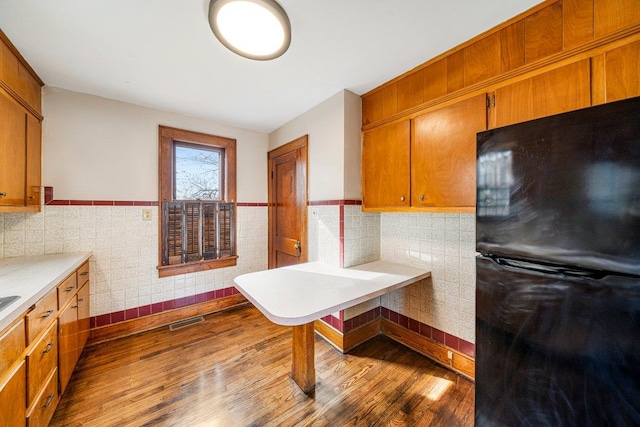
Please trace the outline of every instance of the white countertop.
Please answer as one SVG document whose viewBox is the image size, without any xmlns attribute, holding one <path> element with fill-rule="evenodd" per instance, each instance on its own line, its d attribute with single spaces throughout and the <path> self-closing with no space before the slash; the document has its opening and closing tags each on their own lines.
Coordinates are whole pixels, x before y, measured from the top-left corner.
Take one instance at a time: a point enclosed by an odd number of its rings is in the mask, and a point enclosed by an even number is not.
<svg viewBox="0 0 640 427">
<path fill-rule="evenodd" d="M 239 276 L 235 280 L 238 290 L 248 299 L 272 322 L 282 325 L 300 325 L 311 322 L 329 314 L 347 308 L 426 278 L 431 276 L 429 271 L 383 261 L 377 261 L 348 268 L 333 267 L 319 262 L 314 262 L 251 273 Z"/>
<path fill-rule="evenodd" d="M 18 317 L 25 313 L 36 302 L 54 288 L 71 273 L 83 264 L 91 256 L 91 252 L 71 253 L 0 259 L 0 297 L 16 295 L 21 297 L 0 312 L 0 332 Z"/>
</svg>

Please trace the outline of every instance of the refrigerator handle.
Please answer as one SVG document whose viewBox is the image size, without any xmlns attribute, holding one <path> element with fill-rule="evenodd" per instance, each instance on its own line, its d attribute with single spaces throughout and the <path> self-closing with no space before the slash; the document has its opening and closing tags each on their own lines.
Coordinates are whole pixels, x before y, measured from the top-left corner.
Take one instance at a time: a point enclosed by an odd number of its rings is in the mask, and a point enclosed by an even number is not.
<svg viewBox="0 0 640 427">
<path fill-rule="evenodd" d="M 534 271 L 546 274 L 566 276 L 581 277 L 599 279 L 605 276 L 603 272 L 588 270 L 573 269 L 564 267 L 541 264 L 520 260 L 497 257 L 492 257 L 494 261 L 500 265 L 509 267 Z"/>
</svg>

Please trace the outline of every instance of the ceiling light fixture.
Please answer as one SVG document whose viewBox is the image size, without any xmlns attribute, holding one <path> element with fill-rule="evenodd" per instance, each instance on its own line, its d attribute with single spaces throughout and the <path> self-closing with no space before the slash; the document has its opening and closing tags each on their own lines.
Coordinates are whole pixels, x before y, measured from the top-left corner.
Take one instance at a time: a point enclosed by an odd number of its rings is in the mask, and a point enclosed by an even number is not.
<svg viewBox="0 0 640 427">
<path fill-rule="evenodd" d="M 282 55 L 288 49 L 291 39 L 291 33 L 290 22 L 284 9 L 274 0 L 211 0 L 209 8 L 209 22 L 213 32 L 220 42 L 233 52 L 247 58 L 257 60 L 267 60 L 274 59 Z"/>
</svg>

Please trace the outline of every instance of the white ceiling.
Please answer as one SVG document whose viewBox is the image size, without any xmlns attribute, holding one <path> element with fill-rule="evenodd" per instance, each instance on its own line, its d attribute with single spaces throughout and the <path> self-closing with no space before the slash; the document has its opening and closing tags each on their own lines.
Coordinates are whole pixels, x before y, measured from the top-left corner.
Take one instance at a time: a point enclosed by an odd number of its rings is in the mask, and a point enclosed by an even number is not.
<svg viewBox="0 0 640 427">
<path fill-rule="evenodd" d="M 272 61 L 254 61 L 237 56 L 222 46 L 212 34 L 207 19 L 209 0 L 0 0 L 0 27 L 47 85 L 208 119 L 262 132 L 271 132 L 342 89 L 347 89 L 359 95 L 537 4 L 536 0 L 278 0 L 289 16 L 292 27 L 291 48 L 281 57 Z"/>
</svg>

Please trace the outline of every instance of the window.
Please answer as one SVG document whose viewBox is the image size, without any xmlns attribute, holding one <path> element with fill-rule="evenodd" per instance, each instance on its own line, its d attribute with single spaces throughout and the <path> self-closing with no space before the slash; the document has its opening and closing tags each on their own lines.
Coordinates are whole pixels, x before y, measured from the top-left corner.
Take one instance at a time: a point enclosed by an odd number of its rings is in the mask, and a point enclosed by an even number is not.
<svg viewBox="0 0 640 427">
<path fill-rule="evenodd" d="M 159 273 L 161 277 L 235 265 L 237 256 L 235 250 L 236 140 L 227 138 L 161 126 L 159 130 L 159 182 L 160 218 Z"/>
</svg>

